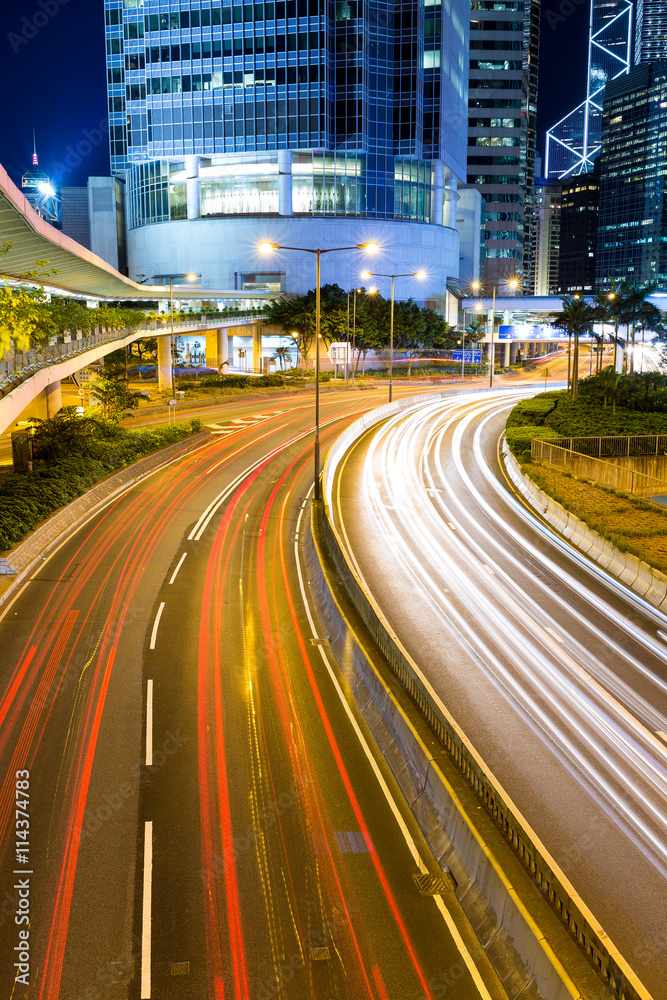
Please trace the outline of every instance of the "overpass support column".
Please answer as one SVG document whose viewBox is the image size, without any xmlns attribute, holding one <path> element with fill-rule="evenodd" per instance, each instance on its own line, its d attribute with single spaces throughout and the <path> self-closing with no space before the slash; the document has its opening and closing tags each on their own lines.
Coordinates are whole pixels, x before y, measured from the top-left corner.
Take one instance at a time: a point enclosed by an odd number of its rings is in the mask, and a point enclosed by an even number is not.
<svg viewBox="0 0 667 1000">
<path fill-rule="evenodd" d="M 503 343 L 501 341 L 502 350 L 500 363 L 501 367 L 508 367 L 510 363 L 510 351 L 511 343 L 507 341 Z"/>
<path fill-rule="evenodd" d="M 158 348 L 158 372 L 159 390 L 164 391 L 171 392 L 172 382 L 172 356 L 170 335 L 162 335 L 157 338 Z"/>
<path fill-rule="evenodd" d="M 229 345 L 228 330 L 225 328 L 217 330 L 217 348 L 218 366 L 222 367 L 225 362 L 229 362 Z"/>
<path fill-rule="evenodd" d="M 45 387 L 46 414 L 49 419 L 55 416 L 62 407 L 61 384 L 60 379 L 51 383 Z"/>
<path fill-rule="evenodd" d="M 519 342 L 513 340 L 510 344 L 510 364 L 516 363 L 517 359 L 517 355 L 519 347 Z"/>
<path fill-rule="evenodd" d="M 252 366 L 254 370 L 261 373 L 262 371 L 262 330 L 260 324 L 255 324 L 252 326 L 253 348 L 253 359 Z"/>
</svg>

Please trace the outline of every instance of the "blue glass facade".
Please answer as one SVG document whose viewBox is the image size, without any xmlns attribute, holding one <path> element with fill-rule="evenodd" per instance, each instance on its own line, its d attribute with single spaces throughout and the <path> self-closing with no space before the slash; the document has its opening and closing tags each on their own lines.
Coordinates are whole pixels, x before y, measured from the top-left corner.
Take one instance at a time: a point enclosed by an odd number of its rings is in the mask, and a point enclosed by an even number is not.
<svg viewBox="0 0 667 1000">
<path fill-rule="evenodd" d="M 128 178 L 128 221 L 131 228 L 154 222 L 233 215 L 333 215 L 443 223 L 451 216 L 447 191 L 465 178 L 467 73 L 469 6 L 466 0 L 373 3 L 362 0 L 278 0 L 270 3 L 162 2 L 155 0 L 105 0 L 108 87 L 112 172 Z M 292 151 L 288 162 L 280 163 L 279 151 Z"/>
</svg>

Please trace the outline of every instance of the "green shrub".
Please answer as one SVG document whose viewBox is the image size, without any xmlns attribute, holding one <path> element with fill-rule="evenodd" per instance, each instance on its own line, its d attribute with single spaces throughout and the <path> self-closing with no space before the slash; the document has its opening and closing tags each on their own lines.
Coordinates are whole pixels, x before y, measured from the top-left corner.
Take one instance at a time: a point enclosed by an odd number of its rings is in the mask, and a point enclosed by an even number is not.
<svg viewBox="0 0 667 1000">
<path fill-rule="evenodd" d="M 506 438 L 510 449 L 519 463 L 529 462 L 531 455 L 531 443 L 534 438 L 558 438 L 559 436 L 553 429 L 540 425 L 523 425 L 506 428 Z"/>
<path fill-rule="evenodd" d="M 538 426 L 543 424 L 547 416 L 552 412 L 556 405 L 556 400 L 552 399 L 545 399 L 541 395 L 533 398 L 521 401 L 514 407 L 509 416 L 507 422 L 507 427 L 534 426 Z"/>
<path fill-rule="evenodd" d="M 263 387 L 280 387 L 285 385 L 286 383 L 285 377 L 279 373 L 273 373 L 264 375 L 253 381 L 253 385 L 257 385 Z"/>
<path fill-rule="evenodd" d="M 0 551 L 8 548 L 22 539 L 55 511 L 71 502 L 107 475 L 166 445 L 174 443 L 201 429 L 201 421 L 195 419 L 188 423 L 131 431 L 96 420 L 99 438 L 92 439 L 82 419 L 82 434 L 77 438 L 69 421 L 62 421 L 60 432 L 68 450 L 58 440 L 58 420 L 49 421 L 43 435 L 45 448 L 42 454 L 56 456 L 38 461 L 34 474 L 17 473 L 7 476 L 0 486 Z"/>
</svg>

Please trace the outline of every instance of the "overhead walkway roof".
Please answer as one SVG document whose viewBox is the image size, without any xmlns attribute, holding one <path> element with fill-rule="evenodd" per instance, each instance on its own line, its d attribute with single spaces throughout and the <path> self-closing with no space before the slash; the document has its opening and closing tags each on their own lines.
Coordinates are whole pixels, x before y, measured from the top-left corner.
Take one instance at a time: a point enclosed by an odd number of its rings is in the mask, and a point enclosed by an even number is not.
<svg viewBox="0 0 667 1000">
<path fill-rule="evenodd" d="M 0 242 L 11 241 L 12 245 L 10 254 L 0 259 L 0 273 L 18 279 L 24 273 L 34 269 L 36 261 L 48 261 L 48 269 L 59 271 L 45 283 L 48 288 L 95 299 L 152 300 L 169 299 L 169 286 L 150 286 L 136 283 L 113 268 L 110 264 L 53 227 L 37 215 L 25 197 L 11 180 L 4 168 L 0 164 Z M 174 297 L 180 300 L 191 299 L 266 299 L 278 297 L 265 292 L 211 289 L 179 284 L 174 286 Z"/>
</svg>

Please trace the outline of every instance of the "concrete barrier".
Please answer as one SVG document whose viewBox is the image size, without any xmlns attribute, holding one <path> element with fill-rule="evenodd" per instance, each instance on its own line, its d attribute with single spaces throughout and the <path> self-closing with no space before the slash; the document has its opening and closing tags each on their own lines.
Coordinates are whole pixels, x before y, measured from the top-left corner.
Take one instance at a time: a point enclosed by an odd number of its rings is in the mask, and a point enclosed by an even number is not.
<svg viewBox="0 0 667 1000">
<path fill-rule="evenodd" d="M 533 489 L 521 490 L 533 507 L 547 520 L 550 525 L 601 567 L 619 579 L 652 605 L 667 613 L 667 576 L 631 554 L 623 552 L 595 532 L 550 497 L 544 505 L 536 486 L 532 483 Z M 523 474 L 505 441 L 503 445 L 503 457 L 508 474 L 518 489 L 533 481 Z"/>
</svg>

